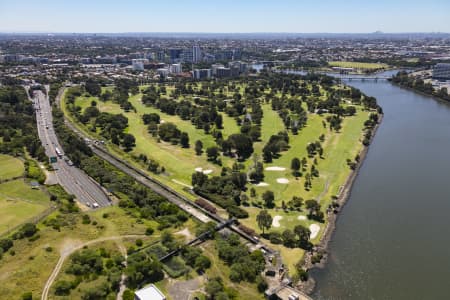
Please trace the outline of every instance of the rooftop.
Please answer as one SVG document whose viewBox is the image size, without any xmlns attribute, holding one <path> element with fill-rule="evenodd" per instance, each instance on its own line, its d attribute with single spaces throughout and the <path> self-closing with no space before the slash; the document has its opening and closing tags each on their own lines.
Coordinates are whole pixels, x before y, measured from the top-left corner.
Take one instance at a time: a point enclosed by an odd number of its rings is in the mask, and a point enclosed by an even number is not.
<svg viewBox="0 0 450 300">
<path fill-rule="evenodd" d="M 142 289 L 135 292 L 136 299 L 143 300 L 166 300 L 166 298 L 162 292 L 154 285 L 152 284 Z"/>
</svg>

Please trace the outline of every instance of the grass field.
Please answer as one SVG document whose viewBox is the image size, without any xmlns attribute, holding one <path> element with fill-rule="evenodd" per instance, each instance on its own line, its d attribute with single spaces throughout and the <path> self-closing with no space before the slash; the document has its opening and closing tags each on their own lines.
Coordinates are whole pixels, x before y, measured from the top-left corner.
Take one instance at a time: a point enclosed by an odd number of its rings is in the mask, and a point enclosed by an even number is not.
<svg viewBox="0 0 450 300">
<path fill-rule="evenodd" d="M 40 190 L 31 189 L 29 184 L 25 183 L 23 179 L 17 179 L 0 184 L 0 233 L 2 233 L 13 227 L 22 223 L 37 215 L 49 207 L 49 196 Z"/>
<path fill-rule="evenodd" d="M 135 234 L 144 234 L 146 228 L 153 225 L 155 232 L 149 237 L 143 237 L 144 241 L 150 239 L 158 239 L 160 235 L 155 222 L 138 218 L 138 214 L 131 211 L 126 211 L 118 207 L 108 207 L 88 213 L 91 219 L 91 224 L 81 224 L 81 214 L 68 214 L 62 215 L 68 225 L 64 226 L 58 231 L 41 223 L 38 225 L 40 238 L 33 242 L 24 239 L 14 241 L 14 256 L 5 253 L 0 261 L 0 294 L 2 299 L 21 299 L 22 293 L 30 291 L 33 293 L 33 299 L 40 299 L 42 289 L 58 260 L 60 251 L 100 237 Z M 61 213 L 55 212 L 46 219 L 56 218 Z M 46 247 L 51 247 L 53 251 L 47 251 Z M 124 245 L 128 245 L 128 241 L 123 241 Z M 186 224 L 189 226 L 190 221 Z M 105 219 L 104 214 L 107 214 Z"/>
<path fill-rule="evenodd" d="M 383 69 L 388 67 L 386 64 L 376 63 L 353 62 L 349 61 L 330 61 L 332 62 L 328 62 L 329 66 L 333 67 L 352 68 L 357 69 L 370 70 Z"/>
<path fill-rule="evenodd" d="M 18 177 L 23 175 L 24 171 L 24 166 L 23 162 L 19 159 L 8 155 L 0 154 L 0 181 Z"/>
</svg>

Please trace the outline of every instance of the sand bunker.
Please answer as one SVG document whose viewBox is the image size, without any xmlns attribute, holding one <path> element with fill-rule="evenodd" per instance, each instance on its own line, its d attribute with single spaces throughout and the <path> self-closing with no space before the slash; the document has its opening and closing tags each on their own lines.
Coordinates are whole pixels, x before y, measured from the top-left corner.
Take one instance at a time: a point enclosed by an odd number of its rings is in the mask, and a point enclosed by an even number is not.
<svg viewBox="0 0 450 300">
<path fill-rule="evenodd" d="M 269 184 L 264 182 L 258 182 L 260 183 L 256 184 L 256 186 L 261 187 L 269 186 Z"/>
<path fill-rule="evenodd" d="M 306 220 L 307 218 L 307 217 L 303 215 L 300 215 L 296 218 L 299 220 Z"/>
<path fill-rule="evenodd" d="M 320 226 L 316 224 L 312 224 L 309 226 L 310 232 L 311 230 L 310 239 L 314 239 L 318 234 L 320 229 Z"/>
<path fill-rule="evenodd" d="M 197 172 L 201 172 L 206 175 L 210 174 L 214 171 L 213 170 L 209 169 L 204 170 L 202 169 L 204 168 L 199 167 L 195 168 L 196 173 Z"/>
<path fill-rule="evenodd" d="M 283 167 L 273 166 L 271 167 L 266 167 L 265 170 L 268 171 L 284 171 L 287 169 Z"/>
<path fill-rule="evenodd" d="M 272 222 L 272 226 L 275 227 L 280 227 L 280 223 L 279 222 L 283 217 L 278 215 L 276 217 L 275 215 Z"/>
<path fill-rule="evenodd" d="M 288 184 L 289 182 L 289 180 L 285 178 L 277 178 L 276 181 L 281 184 Z"/>
</svg>

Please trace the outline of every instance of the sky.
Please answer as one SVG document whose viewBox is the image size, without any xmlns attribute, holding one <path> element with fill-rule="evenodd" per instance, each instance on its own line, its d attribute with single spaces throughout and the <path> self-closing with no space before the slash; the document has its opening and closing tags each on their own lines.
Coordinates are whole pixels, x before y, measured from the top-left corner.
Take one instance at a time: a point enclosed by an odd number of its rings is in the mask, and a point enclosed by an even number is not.
<svg viewBox="0 0 450 300">
<path fill-rule="evenodd" d="M 110 0 L 0 0 L 0 32 L 21 32 L 112 33 L 135 32 L 207 32 L 220 33 L 281 32 L 304 33 L 366 33 L 378 31 L 387 32 L 450 32 L 450 0 L 342 0 L 338 1 L 326 0 L 178 0 L 128 0 L 124 1 Z"/>
</svg>

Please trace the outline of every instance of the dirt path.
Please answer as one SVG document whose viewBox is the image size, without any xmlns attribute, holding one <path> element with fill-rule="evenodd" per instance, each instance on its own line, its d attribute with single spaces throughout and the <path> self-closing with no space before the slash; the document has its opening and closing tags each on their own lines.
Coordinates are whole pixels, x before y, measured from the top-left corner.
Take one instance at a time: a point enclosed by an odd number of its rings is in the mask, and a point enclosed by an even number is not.
<svg viewBox="0 0 450 300">
<path fill-rule="evenodd" d="M 119 292 L 118 292 L 116 300 L 122 300 L 123 298 L 123 294 L 126 288 L 125 282 L 126 278 L 126 277 L 125 273 L 122 273 L 121 278 Z M 119 249 L 125 259 L 124 262 L 125 268 L 127 265 L 127 251 L 124 245 L 123 244 L 119 244 Z"/>
<path fill-rule="evenodd" d="M 325 183 L 325 185 L 324 190 L 318 195 L 320 196 L 318 196 L 316 201 L 319 202 L 320 202 L 323 197 L 325 196 L 328 191 L 329 187 L 329 179 L 327 179 Z"/>
<path fill-rule="evenodd" d="M 122 236 L 113 236 L 100 238 L 89 241 L 82 243 L 71 241 L 63 246 L 60 252 L 61 255 L 52 273 L 47 281 L 45 285 L 42 293 L 41 300 L 47 300 L 50 288 L 60 271 L 66 258 L 76 251 L 86 246 L 92 245 L 98 243 L 106 241 L 116 240 L 120 240 L 126 238 L 138 238 L 146 235 L 124 235 Z"/>
</svg>

